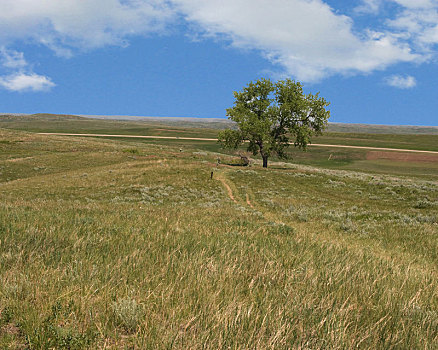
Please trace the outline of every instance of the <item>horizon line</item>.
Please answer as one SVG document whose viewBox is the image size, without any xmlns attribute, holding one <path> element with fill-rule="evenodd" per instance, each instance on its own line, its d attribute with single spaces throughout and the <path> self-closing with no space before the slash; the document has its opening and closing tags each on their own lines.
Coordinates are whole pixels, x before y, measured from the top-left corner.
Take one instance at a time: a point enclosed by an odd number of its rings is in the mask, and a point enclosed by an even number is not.
<svg viewBox="0 0 438 350">
<path fill-rule="evenodd" d="M 225 117 L 216 117 L 188 116 L 147 116 L 129 115 L 117 114 L 113 115 L 97 114 L 76 114 L 54 113 L 36 112 L 38 113 L 0 113 L 0 115 L 25 116 L 29 116 L 43 114 L 58 116 L 74 116 L 88 118 L 107 118 L 111 119 L 124 118 L 135 118 L 142 119 L 140 118 L 157 119 L 179 119 L 183 120 L 198 119 L 208 119 L 218 121 L 220 122 L 225 121 L 230 121 Z M 376 126 L 389 126 L 408 127 L 431 128 L 438 128 L 438 125 L 429 125 L 399 124 L 378 124 L 362 122 L 345 122 L 329 121 L 329 124 L 359 125 Z"/>
</svg>

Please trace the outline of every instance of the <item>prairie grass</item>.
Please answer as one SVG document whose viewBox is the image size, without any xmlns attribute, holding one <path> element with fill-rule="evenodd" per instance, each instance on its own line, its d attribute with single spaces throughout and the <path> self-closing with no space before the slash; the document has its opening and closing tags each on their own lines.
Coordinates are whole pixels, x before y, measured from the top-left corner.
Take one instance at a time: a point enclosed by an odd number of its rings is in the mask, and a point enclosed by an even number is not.
<svg viewBox="0 0 438 350">
<path fill-rule="evenodd" d="M 382 175 L 290 164 L 276 164 L 267 171 L 256 164 L 249 169 L 216 165 L 217 154 L 187 148 L 182 152 L 175 146 L 122 141 L 40 136 L 24 132 L 0 130 L 0 348 L 33 349 L 305 349 L 436 349 L 438 345 L 438 220 L 437 216 L 438 186 L 437 182 L 406 176 Z M 231 200 L 220 178 L 228 184 L 236 201 Z"/>
</svg>

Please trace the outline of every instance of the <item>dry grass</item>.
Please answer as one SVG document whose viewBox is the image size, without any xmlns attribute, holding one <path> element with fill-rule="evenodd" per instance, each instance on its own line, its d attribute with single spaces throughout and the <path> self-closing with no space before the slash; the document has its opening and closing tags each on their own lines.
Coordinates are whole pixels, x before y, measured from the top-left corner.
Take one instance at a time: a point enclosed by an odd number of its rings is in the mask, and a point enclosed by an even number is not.
<svg viewBox="0 0 438 350">
<path fill-rule="evenodd" d="M 31 134 L 0 130 L 0 151 L 0 348 L 59 349 L 169 349 L 352 349 L 435 349 L 438 345 L 438 285 L 437 276 L 438 226 L 438 183 L 414 178 L 367 174 L 279 164 L 266 171 L 257 165 L 245 170 L 214 166 L 217 155 L 166 146 L 117 141 L 35 136 Z"/>
</svg>

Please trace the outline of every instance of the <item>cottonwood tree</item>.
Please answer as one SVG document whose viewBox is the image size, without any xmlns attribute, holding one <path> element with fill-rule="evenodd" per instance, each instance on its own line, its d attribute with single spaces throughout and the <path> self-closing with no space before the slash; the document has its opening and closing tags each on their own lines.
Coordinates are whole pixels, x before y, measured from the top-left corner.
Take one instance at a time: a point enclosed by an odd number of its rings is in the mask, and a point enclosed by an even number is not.
<svg viewBox="0 0 438 350">
<path fill-rule="evenodd" d="M 263 160 L 263 167 L 267 167 L 269 157 L 274 154 L 281 158 L 286 158 L 286 149 L 291 143 L 304 150 L 311 141 L 311 136 L 321 134 L 327 123 L 331 112 L 325 108 L 330 104 L 318 94 L 304 94 L 302 84 L 291 79 L 281 80 L 275 83 L 268 79 L 261 79 L 250 83 L 239 92 L 234 92 L 235 102 L 232 108 L 227 109 L 227 116 L 237 124 L 237 130 L 229 129 L 220 132 L 218 138 L 223 147 L 236 149 L 245 142 L 249 143 L 247 149 L 255 155 L 260 154 Z"/>
</svg>

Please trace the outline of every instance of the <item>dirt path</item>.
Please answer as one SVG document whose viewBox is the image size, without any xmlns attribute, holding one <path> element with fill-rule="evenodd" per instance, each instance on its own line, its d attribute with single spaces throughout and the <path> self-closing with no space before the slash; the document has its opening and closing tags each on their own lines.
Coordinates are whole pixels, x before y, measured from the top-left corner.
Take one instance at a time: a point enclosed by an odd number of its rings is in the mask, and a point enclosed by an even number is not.
<svg viewBox="0 0 438 350">
<path fill-rule="evenodd" d="M 231 188 L 221 174 L 220 176 L 219 174 L 218 178 L 224 186 L 226 189 L 229 197 L 233 202 L 237 204 L 238 203 L 234 196 Z"/>
<path fill-rule="evenodd" d="M 25 158 L 20 158 L 6 159 L 6 162 L 18 162 L 32 159 L 35 157 L 23 157 Z"/>
<path fill-rule="evenodd" d="M 238 202 L 234 196 L 232 190 L 225 177 L 222 173 L 217 175 L 218 180 L 221 181 L 221 182 L 226 189 L 229 197 L 234 203 L 238 204 Z M 246 193 L 246 204 L 253 209 L 255 209 L 255 208 L 251 202 L 248 193 Z"/>
<path fill-rule="evenodd" d="M 102 134 L 86 134 L 64 133 L 37 133 L 41 135 L 73 136 L 92 137 L 102 137 L 125 138 L 154 139 L 161 139 L 184 140 L 207 141 L 217 141 L 217 139 L 211 138 L 182 137 L 174 136 L 154 136 L 132 135 L 124 135 Z M 423 153 L 434 154 L 438 154 L 438 151 L 429 151 L 421 150 L 403 149 L 385 148 L 362 146 L 336 145 L 326 144 L 311 144 L 307 146 L 314 147 L 329 147 L 342 148 L 359 149 L 370 150 L 385 151 L 402 152 Z"/>
<path fill-rule="evenodd" d="M 249 197 L 248 192 L 246 195 L 246 202 L 252 209 L 256 209 L 255 208 L 252 204 Z"/>
<path fill-rule="evenodd" d="M 217 139 L 209 138 L 184 137 L 172 136 L 154 136 L 132 135 L 98 134 L 87 134 L 65 133 L 37 133 L 40 135 L 45 135 L 68 136 L 74 136 L 97 137 L 102 137 L 125 138 L 130 138 L 153 139 L 163 139 L 184 140 L 188 140 L 209 141 L 217 141 Z"/>
<path fill-rule="evenodd" d="M 230 186 L 227 182 L 225 175 L 223 173 L 219 173 L 216 178 L 220 181 L 226 189 L 229 197 L 234 203 L 239 204 L 235 197 L 234 196 L 232 190 Z M 275 214 L 265 211 L 264 211 L 262 215 L 267 220 L 271 222 L 274 222 L 281 225 L 285 224 L 280 220 L 278 218 Z M 250 200 L 249 194 L 247 192 L 246 194 L 246 203 L 251 209 L 256 210 L 256 209 Z M 243 201 L 242 203 L 239 203 L 243 205 Z"/>
</svg>

